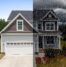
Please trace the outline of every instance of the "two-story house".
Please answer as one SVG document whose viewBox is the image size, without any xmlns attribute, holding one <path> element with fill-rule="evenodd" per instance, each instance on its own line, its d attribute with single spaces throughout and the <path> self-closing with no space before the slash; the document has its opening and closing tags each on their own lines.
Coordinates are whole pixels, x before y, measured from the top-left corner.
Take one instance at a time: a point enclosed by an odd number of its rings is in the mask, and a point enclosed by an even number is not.
<svg viewBox="0 0 66 67">
<path fill-rule="evenodd" d="M 35 9 L 33 18 L 34 20 L 34 27 L 37 31 L 38 33 L 34 35 L 35 49 L 36 47 L 35 52 L 40 52 L 40 49 L 49 49 L 47 48 L 54 49 L 61 49 L 60 40 L 60 34 L 59 30 L 59 26 L 58 22 L 59 24 L 59 19 L 53 10 L 45 10 L 47 9 L 43 10 L 39 9 L 41 10 L 36 10 Z"/>
<path fill-rule="evenodd" d="M 7 26 L 1 31 L 1 52 L 5 52 L 5 54 L 10 55 L 18 55 L 16 54 L 21 55 L 28 55 L 26 54 L 30 55 L 33 55 L 33 52 L 40 52 L 40 49 L 49 49 L 47 48 L 56 49 L 61 49 L 60 42 L 60 33 L 58 29 L 59 25 L 58 26 L 59 19 L 53 10 L 35 10 L 34 12 L 30 11 L 12 11 L 8 19 L 8 23 L 9 22 Z"/>
</svg>

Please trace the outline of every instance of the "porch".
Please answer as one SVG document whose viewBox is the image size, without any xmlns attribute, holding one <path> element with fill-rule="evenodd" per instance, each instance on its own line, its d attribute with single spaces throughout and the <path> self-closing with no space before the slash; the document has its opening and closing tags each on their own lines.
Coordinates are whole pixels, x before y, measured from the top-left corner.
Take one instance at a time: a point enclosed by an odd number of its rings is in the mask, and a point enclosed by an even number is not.
<svg viewBox="0 0 66 67">
<path fill-rule="evenodd" d="M 41 52 L 42 50 L 43 48 L 43 50 L 46 49 L 61 49 L 60 42 L 60 36 L 56 36 L 50 35 L 52 36 L 45 36 L 41 35 L 36 37 L 38 38 L 36 40 L 38 41 L 35 41 L 35 52 Z"/>
</svg>

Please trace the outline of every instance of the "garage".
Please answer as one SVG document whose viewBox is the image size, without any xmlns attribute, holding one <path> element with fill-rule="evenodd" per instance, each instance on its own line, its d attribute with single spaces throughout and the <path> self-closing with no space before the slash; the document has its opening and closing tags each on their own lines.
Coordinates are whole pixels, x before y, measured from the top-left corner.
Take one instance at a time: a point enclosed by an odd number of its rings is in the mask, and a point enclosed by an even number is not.
<svg viewBox="0 0 66 67">
<path fill-rule="evenodd" d="M 32 55 L 33 53 L 33 42 L 26 42 L 22 41 L 24 42 L 7 42 L 5 45 L 5 51 L 6 55 Z"/>
</svg>

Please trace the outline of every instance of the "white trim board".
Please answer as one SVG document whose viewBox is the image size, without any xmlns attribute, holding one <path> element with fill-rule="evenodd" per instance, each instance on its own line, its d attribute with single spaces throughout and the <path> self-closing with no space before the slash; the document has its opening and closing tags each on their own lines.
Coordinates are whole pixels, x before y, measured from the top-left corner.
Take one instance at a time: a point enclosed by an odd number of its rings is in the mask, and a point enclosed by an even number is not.
<svg viewBox="0 0 66 67">
<path fill-rule="evenodd" d="M 3 33 L 0 35 L 32 35 L 33 37 L 33 33 Z"/>
<path fill-rule="evenodd" d="M 21 42 L 26 43 L 24 42 L 30 43 L 28 42 L 33 43 L 33 41 L 22 41 L 18 40 L 20 41 L 7 41 L 4 43 L 23 43 Z"/>
<path fill-rule="evenodd" d="M 16 27 L 17 31 L 24 31 L 24 21 L 22 20 L 17 20 L 16 25 Z M 21 22 L 22 24 L 22 29 L 20 30 L 18 28 L 18 22 Z"/>
<path fill-rule="evenodd" d="M 2 31 L 0 33 L 1 33 L 7 29 L 16 19 L 20 16 L 32 27 L 33 28 L 32 24 L 20 13 L 18 13 L 15 18 L 12 18 L 14 19 L 10 21 L 9 24 L 8 23 L 4 29 L 2 29 Z"/>
</svg>

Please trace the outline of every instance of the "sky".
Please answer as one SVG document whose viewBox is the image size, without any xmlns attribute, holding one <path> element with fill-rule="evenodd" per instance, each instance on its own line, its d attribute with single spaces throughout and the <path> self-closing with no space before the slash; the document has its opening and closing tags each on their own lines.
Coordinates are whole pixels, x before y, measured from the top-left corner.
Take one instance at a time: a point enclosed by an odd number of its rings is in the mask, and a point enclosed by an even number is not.
<svg viewBox="0 0 66 67">
<path fill-rule="evenodd" d="M 7 20 L 8 17 L 12 10 L 33 10 L 33 0 L 0 0 L 0 18 Z"/>
<path fill-rule="evenodd" d="M 38 6 L 46 8 L 53 8 L 55 11 L 60 13 L 61 12 L 64 14 L 62 15 L 66 17 L 66 0 L 0 0 L 0 18 L 7 20 L 7 19 L 10 14 L 12 10 L 33 10 L 33 5 L 34 5 L 35 9 L 36 7 L 37 6 Z M 34 3 L 34 4 L 33 4 L 33 3 Z"/>
</svg>

